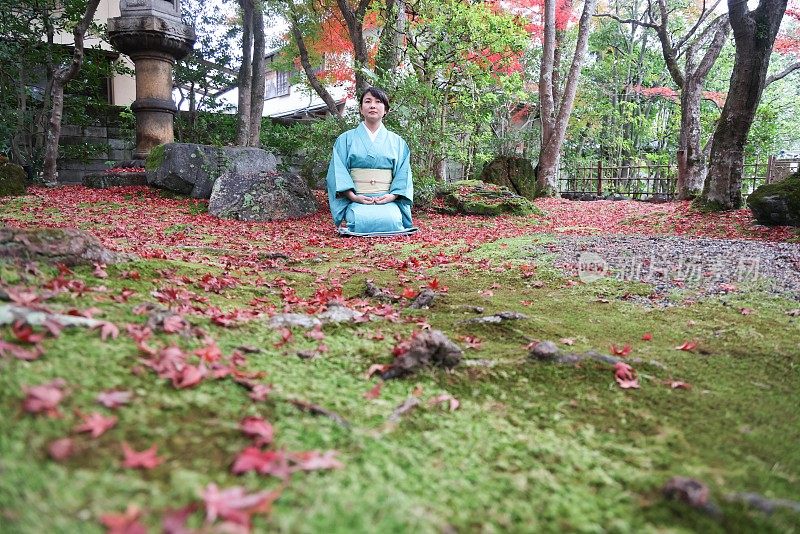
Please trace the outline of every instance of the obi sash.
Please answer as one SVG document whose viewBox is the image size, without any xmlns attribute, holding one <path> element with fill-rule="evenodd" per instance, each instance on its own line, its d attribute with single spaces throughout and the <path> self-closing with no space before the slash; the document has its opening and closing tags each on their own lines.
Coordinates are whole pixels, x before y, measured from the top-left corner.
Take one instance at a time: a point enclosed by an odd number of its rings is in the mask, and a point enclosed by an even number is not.
<svg viewBox="0 0 800 534">
<path fill-rule="evenodd" d="M 391 169 L 381 169 L 351 168 L 350 173 L 355 187 L 355 191 L 359 194 L 384 194 L 389 192 L 391 184 L 393 178 Z"/>
</svg>

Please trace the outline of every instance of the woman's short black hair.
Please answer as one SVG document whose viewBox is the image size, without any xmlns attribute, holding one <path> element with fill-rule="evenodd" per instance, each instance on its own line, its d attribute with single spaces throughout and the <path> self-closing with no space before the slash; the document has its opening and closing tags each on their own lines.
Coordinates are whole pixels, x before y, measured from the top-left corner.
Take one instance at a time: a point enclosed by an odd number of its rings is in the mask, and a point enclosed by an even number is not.
<svg viewBox="0 0 800 534">
<path fill-rule="evenodd" d="M 363 106 L 363 101 L 367 94 L 369 94 L 383 103 L 387 112 L 389 111 L 390 107 L 389 100 L 387 94 L 382 89 L 375 87 L 369 87 L 365 89 L 360 98 L 359 107 Z"/>
</svg>

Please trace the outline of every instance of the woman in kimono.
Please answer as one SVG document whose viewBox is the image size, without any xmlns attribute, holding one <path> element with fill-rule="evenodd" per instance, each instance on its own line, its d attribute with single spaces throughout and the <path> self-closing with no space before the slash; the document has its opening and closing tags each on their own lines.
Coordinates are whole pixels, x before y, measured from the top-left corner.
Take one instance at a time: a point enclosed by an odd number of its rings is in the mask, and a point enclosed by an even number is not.
<svg viewBox="0 0 800 534">
<path fill-rule="evenodd" d="M 360 112 L 364 119 L 359 126 L 340 135 L 335 142 L 327 176 L 327 187 L 329 202 L 334 224 L 341 235 L 373 236 L 410 234 L 418 230 L 412 225 L 411 208 L 413 201 L 413 189 L 410 165 L 410 152 L 407 144 L 401 137 L 385 128 L 382 121 L 389 109 L 389 102 L 385 91 L 370 86 L 362 95 L 360 101 Z"/>
</svg>

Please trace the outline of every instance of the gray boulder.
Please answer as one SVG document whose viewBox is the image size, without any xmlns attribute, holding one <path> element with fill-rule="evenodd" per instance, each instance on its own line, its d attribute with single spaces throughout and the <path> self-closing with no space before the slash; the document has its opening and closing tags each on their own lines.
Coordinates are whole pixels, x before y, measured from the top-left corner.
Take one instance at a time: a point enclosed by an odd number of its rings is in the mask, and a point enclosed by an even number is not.
<svg viewBox="0 0 800 534">
<path fill-rule="evenodd" d="M 96 262 L 110 264 L 124 261 L 124 257 L 105 248 L 95 236 L 81 230 L 69 228 L 60 229 L 50 228 L 41 228 L 23 229 L 7 227 L 0 227 L 0 257 L 7 259 L 22 261 L 40 261 L 50 264 L 62 263 L 69 266 L 92 264 Z"/>
<path fill-rule="evenodd" d="M 513 192 L 530 200 L 534 200 L 538 193 L 535 170 L 531 161 L 525 158 L 513 156 L 498 156 L 484 167 L 479 178 L 483 181 L 507 188 Z"/>
<path fill-rule="evenodd" d="M 215 147 L 196 144 L 171 143 L 155 147 L 149 155 L 145 166 L 147 171 L 147 181 L 149 185 L 196 198 L 210 198 L 214 184 L 220 176 L 227 173 L 240 174 L 269 173 L 276 170 L 278 162 L 274 155 L 262 149 L 247 147 Z"/>
<path fill-rule="evenodd" d="M 241 173 L 230 171 L 223 174 L 215 181 L 208 208 L 209 214 L 222 218 L 249 221 L 267 221 L 297 218 L 313 214 L 318 210 L 316 201 L 306 182 L 296 175 L 276 172 Z"/>
<path fill-rule="evenodd" d="M 747 197 L 747 205 L 751 210 L 759 223 L 766 225 L 779 225 L 800 226 L 800 171 L 778 182 L 762 185 Z"/>
</svg>

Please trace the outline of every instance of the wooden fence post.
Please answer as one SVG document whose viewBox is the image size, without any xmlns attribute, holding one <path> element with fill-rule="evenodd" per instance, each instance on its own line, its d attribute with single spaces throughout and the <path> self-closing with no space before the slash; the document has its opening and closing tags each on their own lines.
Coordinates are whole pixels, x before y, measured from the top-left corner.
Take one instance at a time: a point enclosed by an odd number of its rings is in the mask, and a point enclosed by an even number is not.
<svg viewBox="0 0 800 534">
<path fill-rule="evenodd" d="M 602 198 L 602 179 L 603 181 L 602 172 L 602 161 L 598 161 L 597 170 L 598 174 L 598 178 L 597 195 Z"/>
<path fill-rule="evenodd" d="M 770 155 L 768 158 L 766 175 L 765 179 L 765 183 L 768 184 L 772 182 L 772 171 L 774 160 L 774 156 Z"/>
</svg>

